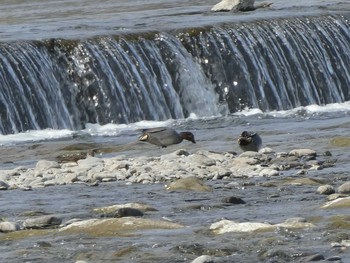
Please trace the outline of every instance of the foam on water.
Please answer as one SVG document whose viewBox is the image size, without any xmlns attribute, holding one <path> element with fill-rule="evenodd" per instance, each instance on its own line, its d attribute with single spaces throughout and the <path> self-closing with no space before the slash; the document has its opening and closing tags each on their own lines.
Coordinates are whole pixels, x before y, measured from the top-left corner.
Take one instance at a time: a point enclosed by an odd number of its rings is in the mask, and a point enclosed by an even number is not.
<svg viewBox="0 0 350 263">
<path fill-rule="evenodd" d="M 173 126 L 179 123 L 185 123 L 189 121 L 204 119 L 206 120 L 218 117 L 216 116 L 200 118 L 194 114 L 191 114 L 187 119 L 179 120 L 170 119 L 165 121 L 150 121 L 146 120 L 134 123 L 126 124 L 116 124 L 110 123 L 105 125 L 95 124 L 87 124 L 85 129 L 80 131 L 73 131 L 65 129 L 63 130 L 58 130 L 48 129 L 27 131 L 27 132 L 8 135 L 0 135 L 0 145 L 8 145 L 26 142 L 34 142 L 39 141 L 54 140 L 62 138 L 68 138 L 78 134 L 93 136 L 117 136 L 123 133 L 149 128 L 165 126 Z M 275 118 L 284 118 L 298 116 L 307 118 L 314 115 L 320 115 L 328 113 L 346 113 L 350 112 L 350 101 L 342 103 L 335 103 L 322 106 L 318 105 L 311 105 L 299 107 L 289 110 L 264 112 L 257 108 L 245 109 L 240 112 L 232 114 L 233 116 L 242 117 L 254 117 L 259 118 L 263 115 Z"/>
</svg>

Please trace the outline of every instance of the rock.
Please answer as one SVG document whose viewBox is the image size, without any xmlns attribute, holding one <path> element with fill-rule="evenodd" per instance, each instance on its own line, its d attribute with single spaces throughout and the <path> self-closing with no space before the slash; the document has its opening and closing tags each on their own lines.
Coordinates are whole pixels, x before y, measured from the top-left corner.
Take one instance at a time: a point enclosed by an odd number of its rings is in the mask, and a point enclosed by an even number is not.
<svg viewBox="0 0 350 263">
<path fill-rule="evenodd" d="M 347 182 L 338 187 L 338 192 L 342 194 L 350 194 L 350 182 Z"/>
<path fill-rule="evenodd" d="M 322 185 L 317 188 L 317 193 L 325 195 L 329 195 L 335 193 L 335 190 L 333 186 L 329 185 Z"/>
<path fill-rule="evenodd" d="M 136 217 L 143 216 L 143 212 L 137 209 L 128 207 L 123 207 L 125 208 L 120 208 L 116 211 L 115 216 L 116 217 L 128 217 L 132 216 Z"/>
<path fill-rule="evenodd" d="M 350 145 L 350 137 L 336 137 L 332 139 L 330 140 L 332 141 L 330 141 L 332 145 L 340 147 L 349 147 Z"/>
<path fill-rule="evenodd" d="M 60 168 L 60 167 L 59 163 L 55 161 L 39 160 L 36 165 L 35 168 L 35 172 L 36 174 L 40 174 L 50 169 L 55 168 Z"/>
<path fill-rule="evenodd" d="M 210 230 L 217 234 L 221 234 L 229 232 L 236 232 L 241 233 L 248 232 L 261 231 L 265 232 L 268 231 L 272 231 L 279 227 L 296 229 L 303 228 L 307 228 L 314 227 L 314 225 L 306 222 L 301 222 L 305 219 L 297 218 L 289 219 L 282 223 L 271 225 L 273 224 L 254 222 L 245 222 L 239 223 L 234 221 L 226 220 L 222 220 L 218 222 L 214 223 L 210 226 Z"/>
<path fill-rule="evenodd" d="M 119 209 L 126 208 L 131 208 L 136 209 L 142 212 L 153 211 L 158 211 L 158 210 L 148 205 L 139 203 L 127 203 L 125 204 L 119 204 L 105 207 L 93 209 L 93 212 L 101 214 L 115 214 Z"/>
<path fill-rule="evenodd" d="M 272 149 L 272 148 L 266 147 L 261 149 L 260 148 L 259 153 L 264 154 L 271 154 L 276 152 Z"/>
<path fill-rule="evenodd" d="M 265 168 L 263 169 L 259 172 L 259 176 L 266 177 L 279 176 L 279 172 L 277 170 L 269 168 Z"/>
<path fill-rule="evenodd" d="M 239 233 L 246 232 L 250 232 L 262 230 L 266 231 L 270 231 L 274 228 L 273 225 L 265 223 L 251 222 L 246 222 L 240 223 L 228 220 L 221 220 L 221 221 L 214 223 L 210 226 L 210 230 L 217 234 L 221 234 L 231 232 L 241 232 Z"/>
<path fill-rule="evenodd" d="M 290 150 L 289 155 L 300 157 L 309 156 L 315 156 L 317 155 L 316 151 L 309 149 L 295 149 L 291 151 Z"/>
<path fill-rule="evenodd" d="M 331 195 L 327 196 L 327 200 L 330 201 L 340 198 L 347 197 L 349 196 L 345 194 L 333 193 L 335 194 L 329 194 Z"/>
<path fill-rule="evenodd" d="M 20 228 L 19 224 L 12 222 L 6 221 L 2 221 L 4 222 L 0 222 L 0 232 L 5 232 L 3 233 L 16 231 L 20 230 Z"/>
<path fill-rule="evenodd" d="M 315 254 L 317 255 L 312 255 L 305 258 L 303 258 L 303 262 L 307 262 L 320 261 L 325 259 L 323 255 L 321 254 Z"/>
<path fill-rule="evenodd" d="M 126 232 L 135 232 L 139 230 L 152 229 L 177 229 L 185 227 L 179 224 L 166 221 L 147 219 L 136 217 L 123 217 L 121 218 L 93 219 L 84 220 L 77 222 L 75 222 L 60 229 L 59 228 L 59 232 L 65 234 L 73 234 L 80 233 L 90 235 L 95 237 L 110 236 L 114 236 L 125 235 Z"/>
<path fill-rule="evenodd" d="M 203 255 L 198 257 L 192 261 L 190 262 L 193 263 L 215 263 L 215 262 L 212 257 L 211 257 L 207 255 Z"/>
<path fill-rule="evenodd" d="M 0 180 L 0 190 L 7 190 L 9 188 L 9 184 L 5 182 Z"/>
<path fill-rule="evenodd" d="M 208 192 L 213 190 L 209 187 L 210 186 L 205 185 L 203 181 L 195 177 L 186 177 L 188 178 L 183 178 L 171 183 L 167 186 L 166 185 L 166 190 L 172 191 L 181 190 L 193 191 L 204 192 Z"/>
<path fill-rule="evenodd" d="M 343 198 L 339 198 L 328 202 L 320 208 L 332 209 L 333 208 L 349 208 L 350 206 L 350 197 L 347 197 Z"/>
<path fill-rule="evenodd" d="M 231 204 L 245 204 L 245 201 L 244 201 L 240 198 L 233 196 L 229 197 L 226 197 L 222 199 L 223 204 L 224 203 Z"/>
<path fill-rule="evenodd" d="M 51 227 L 55 226 L 60 225 L 62 221 L 61 219 L 51 215 L 47 215 L 45 216 L 38 217 L 34 218 L 31 218 L 24 220 L 23 225 L 26 228 L 36 229 L 40 228 Z"/>
<path fill-rule="evenodd" d="M 222 0 L 222 1 L 212 7 L 211 10 L 212 11 L 216 12 L 221 11 L 229 11 L 233 10 L 244 11 L 248 11 L 256 9 L 254 7 L 255 0 Z"/>
</svg>

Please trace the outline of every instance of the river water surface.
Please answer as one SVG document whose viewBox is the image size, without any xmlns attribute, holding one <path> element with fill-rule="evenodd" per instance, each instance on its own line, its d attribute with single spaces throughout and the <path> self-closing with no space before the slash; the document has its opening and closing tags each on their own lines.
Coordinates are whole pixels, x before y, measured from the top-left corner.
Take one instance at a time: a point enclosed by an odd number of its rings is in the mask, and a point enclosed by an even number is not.
<svg viewBox="0 0 350 263">
<path fill-rule="evenodd" d="M 156 219 L 165 219 L 185 225 L 185 229 L 146 231 L 126 237 L 97 238 L 82 236 L 37 237 L 22 239 L 0 239 L 1 262 L 74 262 L 80 259 L 90 262 L 188 262 L 203 254 L 213 255 L 220 262 L 286 262 L 297 261 L 313 254 L 320 254 L 330 261 L 341 262 L 350 262 L 350 250 L 332 246 L 332 242 L 339 241 L 338 234 L 350 235 L 348 229 L 336 229 L 329 227 L 329 219 L 337 215 L 350 215 L 346 209 L 334 210 L 319 209 L 325 202 L 325 197 L 317 194 L 315 185 L 288 185 L 276 187 L 262 187 L 270 178 L 240 179 L 207 182 L 215 191 L 208 193 L 184 192 L 167 192 L 163 184 L 144 185 L 138 184 L 127 185 L 123 182 L 102 183 L 96 187 L 78 184 L 40 188 L 31 191 L 13 190 L 0 192 L 1 217 L 11 221 L 21 220 L 29 210 L 58 215 L 65 221 L 74 218 L 91 218 L 90 210 L 96 207 L 133 202 L 144 202 L 156 208 L 159 212 L 149 213 L 146 217 Z M 288 152 L 296 148 L 310 148 L 319 153 L 330 152 L 337 161 L 335 166 L 319 171 L 310 171 L 308 176 L 318 178 L 336 187 L 348 180 L 350 167 L 350 145 L 339 146 L 333 143 L 334 138 L 349 137 L 350 121 L 350 105 L 346 103 L 321 107 L 315 106 L 303 107 L 284 112 L 271 112 L 265 113 L 255 110 L 230 115 L 199 118 L 193 116 L 184 120 L 169 120 L 162 122 L 145 121 L 123 125 L 111 124 L 104 125 L 90 124 L 83 130 L 77 131 L 48 129 L 1 136 L 0 168 L 5 169 L 21 166 L 34 166 L 39 159 L 54 160 L 66 146 L 99 148 L 99 158 L 118 156 L 130 158 L 137 156 L 159 156 L 183 148 L 191 152 L 206 150 L 218 152 L 241 152 L 236 144 L 237 137 L 244 130 L 258 131 L 265 147 L 270 147 L 277 152 Z M 290 16 L 350 12 L 349 1 L 328 0 L 294 1 L 274 0 L 271 8 L 257 12 L 211 14 L 210 9 L 217 1 L 154 0 L 148 1 L 135 1 L 107 0 L 103 1 L 43 0 L 9 0 L 0 2 L 0 41 L 32 40 L 52 38 L 80 39 L 100 35 L 112 35 L 145 31 L 173 30 L 219 23 Z M 213 235 L 208 230 L 211 224 L 224 218 L 237 221 L 249 221 L 279 223 L 291 217 L 303 217 L 317 225 L 316 229 L 294 230 L 278 229 L 274 233 Z M 195 135 L 198 144 L 185 143 L 164 149 L 136 141 L 140 128 L 159 126 L 173 126 L 178 130 L 191 130 Z M 228 196 L 239 196 L 245 201 L 245 205 L 223 207 L 220 200 Z M 131 252 L 116 257 L 117 252 L 124 249 Z M 295 176 L 294 170 L 280 176 Z"/>
</svg>

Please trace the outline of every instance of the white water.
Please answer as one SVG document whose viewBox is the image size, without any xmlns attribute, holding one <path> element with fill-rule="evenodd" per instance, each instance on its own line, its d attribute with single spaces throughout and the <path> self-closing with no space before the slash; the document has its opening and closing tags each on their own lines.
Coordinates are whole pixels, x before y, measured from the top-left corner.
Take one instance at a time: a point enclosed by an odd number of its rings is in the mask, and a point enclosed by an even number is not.
<svg viewBox="0 0 350 263">
<path fill-rule="evenodd" d="M 56 140 L 62 138 L 69 138 L 78 134 L 82 135 L 111 137 L 130 132 L 136 132 L 142 129 L 163 126 L 173 126 L 184 125 L 196 130 L 196 127 L 191 127 L 191 124 L 186 125 L 186 123 L 203 120 L 203 121 L 214 120 L 221 116 L 211 116 L 199 118 L 194 114 L 191 114 L 189 118 L 177 120 L 171 119 L 164 121 L 148 121 L 146 120 L 134 123 L 126 124 L 116 124 L 110 123 L 105 125 L 93 124 L 87 124 L 85 129 L 80 131 L 47 129 L 41 130 L 34 130 L 21 133 L 6 135 L 0 135 L 0 145 L 9 145 L 30 142 L 34 142 Z M 261 116 L 277 118 L 300 117 L 307 118 L 311 116 L 320 115 L 327 113 L 350 113 L 350 101 L 342 103 L 335 103 L 322 106 L 318 105 L 311 105 L 303 107 L 299 107 L 289 110 L 264 112 L 256 108 L 250 109 L 246 109 L 240 112 L 233 114 L 233 116 L 240 117 L 261 118 Z"/>
</svg>

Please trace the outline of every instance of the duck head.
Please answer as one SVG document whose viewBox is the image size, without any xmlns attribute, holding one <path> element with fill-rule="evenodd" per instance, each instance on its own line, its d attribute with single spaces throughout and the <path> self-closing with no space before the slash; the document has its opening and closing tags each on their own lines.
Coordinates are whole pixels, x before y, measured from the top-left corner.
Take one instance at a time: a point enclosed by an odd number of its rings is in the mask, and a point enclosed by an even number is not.
<svg viewBox="0 0 350 263">
<path fill-rule="evenodd" d="M 189 132 L 181 132 L 180 135 L 181 138 L 192 142 L 192 143 L 196 143 L 193 133 Z"/>
<path fill-rule="evenodd" d="M 253 137 L 256 133 L 249 132 L 247 131 L 243 131 L 239 137 L 237 141 L 238 141 L 238 144 L 242 146 L 246 146 L 252 142 Z"/>
</svg>

